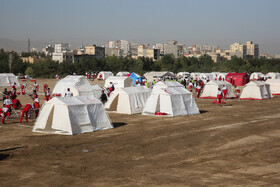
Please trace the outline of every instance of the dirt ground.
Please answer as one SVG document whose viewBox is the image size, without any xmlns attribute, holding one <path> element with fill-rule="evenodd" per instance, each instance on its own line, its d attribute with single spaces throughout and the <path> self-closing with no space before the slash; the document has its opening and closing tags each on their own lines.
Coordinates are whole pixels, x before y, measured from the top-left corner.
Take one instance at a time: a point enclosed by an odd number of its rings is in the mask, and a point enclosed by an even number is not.
<svg viewBox="0 0 280 187">
<path fill-rule="evenodd" d="M 115 129 L 106 130 L 70 136 L 33 133 L 32 128 L 35 119 L 28 123 L 19 123 L 19 119 L 8 120 L 6 124 L 0 126 L 0 186 L 133 186 L 280 186 L 280 96 L 270 100 L 254 101 L 227 100 L 225 105 L 211 104 L 212 100 L 202 99 L 196 99 L 201 114 L 197 115 L 174 117 L 174 118 L 133 115 L 109 114 Z M 40 88 L 46 81 L 52 89 L 56 81 L 55 80 L 39 80 Z M 33 101 L 27 96 L 19 96 L 20 100 L 25 104 Z M 43 96 L 39 97 L 43 104 Z M 28 81 L 29 85 L 34 84 Z"/>
</svg>

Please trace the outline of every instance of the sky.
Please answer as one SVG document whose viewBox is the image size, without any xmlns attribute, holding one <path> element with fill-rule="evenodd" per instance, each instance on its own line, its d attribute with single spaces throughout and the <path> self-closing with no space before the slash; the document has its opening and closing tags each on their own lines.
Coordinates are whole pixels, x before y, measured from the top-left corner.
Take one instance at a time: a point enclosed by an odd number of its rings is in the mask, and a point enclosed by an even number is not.
<svg viewBox="0 0 280 187">
<path fill-rule="evenodd" d="M 280 54 L 280 13 L 279 9 L 280 5 L 280 0 L 44 0 L 0 0 L 0 38 L 6 38 L 16 40 L 26 40 L 31 37 L 31 41 L 42 41 L 47 44 L 66 42 L 86 45 L 93 44 L 104 45 L 107 40 L 127 40 L 131 42 L 150 43 L 165 43 L 169 40 L 176 40 L 183 44 L 190 46 L 194 44 L 207 44 L 216 45 L 223 49 L 229 49 L 229 46 L 235 42 L 242 43 L 249 41 L 259 44 L 261 53 Z"/>
</svg>

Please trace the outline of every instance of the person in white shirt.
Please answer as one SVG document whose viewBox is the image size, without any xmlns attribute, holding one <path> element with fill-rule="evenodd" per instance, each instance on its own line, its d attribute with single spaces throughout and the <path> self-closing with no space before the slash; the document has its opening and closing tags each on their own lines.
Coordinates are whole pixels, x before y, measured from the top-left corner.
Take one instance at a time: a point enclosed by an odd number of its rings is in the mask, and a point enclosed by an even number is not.
<svg viewBox="0 0 280 187">
<path fill-rule="evenodd" d="M 201 97 L 200 96 L 201 90 L 201 86 L 198 84 L 196 88 L 197 94 L 197 98 Z"/>
<path fill-rule="evenodd" d="M 65 97 L 72 97 L 73 95 L 73 94 L 70 90 L 70 88 L 67 88 L 67 92 L 65 92 Z"/>
<path fill-rule="evenodd" d="M 217 95 L 217 102 L 220 103 L 221 103 L 222 96 L 222 92 L 220 88 L 218 88 Z"/>
<path fill-rule="evenodd" d="M 190 91 L 192 92 L 192 89 L 193 85 L 191 81 L 190 81 L 188 86 L 189 86 Z"/>
<path fill-rule="evenodd" d="M 227 97 L 227 89 L 225 85 L 223 85 L 222 92 L 223 90 L 224 99 L 228 98 Z"/>
</svg>

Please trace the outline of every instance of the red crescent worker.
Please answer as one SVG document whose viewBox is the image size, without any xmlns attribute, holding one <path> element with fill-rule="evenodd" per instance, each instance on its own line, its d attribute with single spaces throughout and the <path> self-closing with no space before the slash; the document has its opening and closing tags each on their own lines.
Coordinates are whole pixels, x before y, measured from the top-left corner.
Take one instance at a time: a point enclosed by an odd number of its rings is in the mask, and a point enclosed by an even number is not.
<svg viewBox="0 0 280 187">
<path fill-rule="evenodd" d="M 198 83 L 198 86 L 196 88 L 197 94 L 197 98 L 201 97 L 200 96 L 201 91 L 201 87 Z"/>
<path fill-rule="evenodd" d="M 22 84 L 21 87 L 21 94 L 24 95 L 25 95 L 25 92 L 26 84 Z"/>
<path fill-rule="evenodd" d="M 224 99 L 227 99 L 227 89 L 225 85 L 223 85 L 222 92 L 223 90 Z"/>
<path fill-rule="evenodd" d="M 35 80 L 34 87 L 37 93 L 39 90 L 39 85 Z"/>
<path fill-rule="evenodd" d="M 20 117 L 20 121 L 21 123 L 25 114 L 26 123 L 27 121 L 28 123 L 28 119 L 30 116 L 30 111 L 33 107 L 33 105 L 31 104 L 26 104 L 24 108 L 22 110 L 21 119 Z"/>
<path fill-rule="evenodd" d="M 16 83 L 14 82 L 12 86 L 12 90 L 10 91 L 15 91 L 16 87 Z"/>
<path fill-rule="evenodd" d="M 240 92 L 240 90 L 238 86 L 236 88 L 236 98 L 239 98 Z"/>
<path fill-rule="evenodd" d="M 45 93 L 45 102 L 49 101 L 51 99 L 50 94 L 50 89 L 49 87 Z"/>
<path fill-rule="evenodd" d="M 46 84 L 44 84 L 44 92 L 46 92 L 48 88 L 48 85 Z"/>
<path fill-rule="evenodd" d="M 9 109 L 5 107 L 1 108 L 0 109 L 0 114 L 2 118 L 2 124 L 6 123 L 5 122 L 5 119 L 7 115 L 9 118 L 10 114 Z"/>
<path fill-rule="evenodd" d="M 190 91 L 192 92 L 192 89 L 193 85 L 191 81 L 188 86 L 189 86 Z"/>
<path fill-rule="evenodd" d="M 222 96 L 222 92 L 220 88 L 218 88 L 217 95 L 217 102 L 220 103 L 221 103 Z"/>
<path fill-rule="evenodd" d="M 6 95 L 6 98 L 3 103 L 3 106 L 9 109 L 10 110 L 13 103 L 12 102 L 8 95 Z"/>
<path fill-rule="evenodd" d="M 35 118 L 37 118 L 39 113 L 40 106 L 38 96 L 34 99 L 33 106 L 34 104 L 35 114 Z"/>
<path fill-rule="evenodd" d="M 22 106 L 19 100 L 20 99 L 13 98 L 15 99 L 11 99 L 13 104 L 12 103 L 13 108 L 17 110 L 21 108 Z"/>
</svg>

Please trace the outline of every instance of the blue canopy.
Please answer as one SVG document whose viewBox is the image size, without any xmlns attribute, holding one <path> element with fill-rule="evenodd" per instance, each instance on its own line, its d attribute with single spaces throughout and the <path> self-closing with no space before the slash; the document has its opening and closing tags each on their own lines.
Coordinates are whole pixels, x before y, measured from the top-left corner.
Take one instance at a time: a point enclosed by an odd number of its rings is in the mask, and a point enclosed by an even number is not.
<svg viewBox="0 0 280 187">
<path fill-rule="evenodd" d="M 132 72 L 129 77 L 133 80 L 133 85 L 136 85 L 137 78 L 138 80 L 142 85 L 142 77 L 139 75 L 133 72 Z"/>
</svg>

